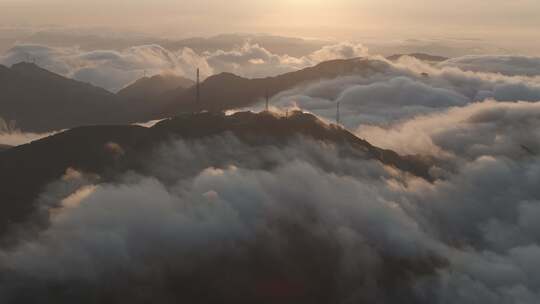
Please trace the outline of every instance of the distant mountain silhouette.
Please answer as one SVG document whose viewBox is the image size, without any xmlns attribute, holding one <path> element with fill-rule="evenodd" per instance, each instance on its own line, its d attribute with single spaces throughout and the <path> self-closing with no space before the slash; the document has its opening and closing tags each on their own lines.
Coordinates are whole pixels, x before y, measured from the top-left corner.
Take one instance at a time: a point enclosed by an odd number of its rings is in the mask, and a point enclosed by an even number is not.
<svg viewBox="0 0 540 304">
<path fill-rule="evenodd" d="M 201 83 L 201 98 L 199 103 L 195 103 L 196 87 L 185 88 L 191 84 L 190 80 L 160 76 L 139 80 L 116 95 L 95 86 L 66 78 L 43 69 L 32 63 L 20 63 L 8 68 L 0 65 L 0 116 L 7 121 L 17 121 L 17 127 L 25 131 L 44 132 L 71 128 L 83 125 L 114 124 L 124 124 L 166 118 L 186 112 L 211 111 L 222 111 L 251 105 L 263 99 L 267 93 L 270 96 L 299 85 L 322 79 L 328 79 L 353 74 L 368 75 L 384 71 L 389 65 L 381 61 L 357 58 L 353 59 L 328 61 L 306 69 L 273 77 L 254 79 L 248 79 L 228 73 L 222 73 L 210 77 Z M 173 84 L 178 81 L 177 86 Z"/>
<path fill-rule="evenodd" d="M 11 148 L 11 146 L 3 144 L 0 144 L 0 152 L 1 152 L 10 148 Z"/>
<path fill-rule="evenodd" d="M 186 89 L 192 87 L 196 83 L 192 80 L 184 77 L 173 75 L 154 75 L 156 76 L 142 78 L 136 81 L 132 84 L 121 90 L 116 94 L 120 97 L 126 99 L 143 99 L 148 100 L 156 97 L 168 91 L 176 89 Z"/>
<path fill-rule="evenodd" d="M 157 109 L 162 109 L 168 105 L 167 100 L 162 96 L 168 92 L 175 91 L 180 92 L 192 87 L 195 83 L 194 81 L 183 77 L 172 75 L 154 75 L 156 76 L 142 78 L 118 92 L 117 95 L 123 105 L 122 114 L 118 115 L 117 123 L 142 122 L 157 118 L 162 118 L 149 113 L 155 113 Z"/>
<path fill-rule="evenodd" d="M 257 114 L 249 112 L 242 112 L 229 116 L 219 113 L 204 112 L 196 114 L 187 114 L 163 121 L 150 128 L 130 125 L 122 126 L 103 126 L 81 127 L 67 131 L 36 141 L 0 152 L 0 221 L 0 235 L 7 227 L 8 223 L 25 222 L 36 209 L 35 201 L 38 195 L 48 183 L 60 178 L 68 168 L 72 168 L 101 176 L 101 181 L 111 181 L 116 176 L 129 170 L 144 174 L 149 157 L 156 147 L 172 138 L 197 139 L 228 133 L 233 134 L 248 145 L 260 145 L 283 146 L 299 135 L 335 144 L 342 154 L 360 158 L 373 159 L 430 180 L 429 165 L 413 156 L 401 156 L 394 152 L 375 147 L 338 126 L 325 124 L 313 115 L 300 112 L 292 112 L 287 119 L 265 112 Z"/>
<path fill-rule="evenodd" d="M 397 54 L 387 57 L 388 60 L 395 61 L 399 60 L 402 57 L 407 56 L 415 58 L 422 61 L 435 62 L 440 62 L 448 60 L 450 58 L 439 56 L 422 53 L 411 53 L 409 54 Z"/>
<path fill-rule="evenodd" d="M 9 68 L 0 65 L 0 116 L 7 121 L 15 120 L 20 129 L 34 131 L 45 131 L 61 129 L 73 126 L 89 124 L 111 123 L 115 121 L 114 114 L 120 105 L 115 95 L 103 89 L 84 83 L 69 79 L 43 69 L 32 63 L 18 63 Z"/>
</svg>

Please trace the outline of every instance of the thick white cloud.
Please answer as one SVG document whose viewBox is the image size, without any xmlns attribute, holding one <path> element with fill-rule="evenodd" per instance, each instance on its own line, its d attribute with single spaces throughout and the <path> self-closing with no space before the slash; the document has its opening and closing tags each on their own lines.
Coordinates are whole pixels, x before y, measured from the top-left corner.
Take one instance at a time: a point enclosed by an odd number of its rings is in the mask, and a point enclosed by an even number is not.
<svg viewBox="0 0 540 304">
<path fill-rule="evenodd" d="M 495 156 L 502 155 L 512 158 L 517 158 L 540 153 L 540 102 L 505 102 L 487 101 L 479 103 L 474 103 L 464 107 L 454 107 L 439 113 L 427 115 L 421 115 L 409 120 L 388 126 L 361 126 L 357 131 L 358 135 L 377 145 L 408 154 L 421 154 L 435 156 L 440 156 L 442 152 L 448 152 L 453 155 L 473 159 L 485 155 Z"/>
</svg>

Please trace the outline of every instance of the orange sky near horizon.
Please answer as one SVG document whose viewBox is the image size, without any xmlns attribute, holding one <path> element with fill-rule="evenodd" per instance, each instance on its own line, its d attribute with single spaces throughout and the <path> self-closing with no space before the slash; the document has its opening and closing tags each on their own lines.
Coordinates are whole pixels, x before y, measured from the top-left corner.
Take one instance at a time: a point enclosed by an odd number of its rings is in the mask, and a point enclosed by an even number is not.
<svg viewBox="0 0 540 304">
<path fill-rule="evenodd" d="M 106 27 L 114 29 L 135 31 L 164 36 L 210 35 L 228 32 L 260 32 L 310 37 L 331 37 L 341 39 L 358 39 L 362 37 L 446 37 L 502 39 L 513 39 L 533 42 L 540 28 L 540 0 L 491 0 L 487 1 L 473 0 L 409 0 L 405 1 L 385 0 L 231 0 L 91 0 L 0 0 L 0 26 L 21 26 L 34 27 L 47 26 Z"/>
</svg>

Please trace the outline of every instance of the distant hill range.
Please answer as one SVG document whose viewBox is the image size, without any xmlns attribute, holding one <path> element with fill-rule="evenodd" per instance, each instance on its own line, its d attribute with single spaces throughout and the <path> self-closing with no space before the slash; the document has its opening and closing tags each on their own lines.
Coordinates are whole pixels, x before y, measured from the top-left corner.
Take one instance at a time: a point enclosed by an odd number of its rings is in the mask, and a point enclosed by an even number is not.
<svg viewBox="0 0 540 304">
<path fill-rule="evenodd" d="M 10 148 L 11 148 L 11 146 L 3 144 L 0 144 L 0 152 L 1 152 Z"/>
<path fill-rule="evenodd" d="M 115 95 L 101 88 L 66 78 L 43 69 L 32 63 L 18 63 L 9 68 L 0 65 L 0 117 L 7 121 L 16 121 L 18 127 L 24 131 L 43 132 L 70 128 L 83 125 L 114 124 L 125 124 L 164 118 L 174 116 L 184 112 L 213 111 L 220 111 L 248 106 L 263 99 L 267 94 L 271 96 L 280 92 L 308 82 L 352 74 L 367 75 L 383 71 L 388 65 L 381 61 L 357 58 L 353 59 L 328 61 L 306 69 L 273 77 L 254 79 L 249 79 L 226 73 L 211 76 L 201 83 L 201 98 L 197 104 L 194 83 L 188 79 L 169 76 L 161 76 L 140 79 Z"/>
<path fill-rule="evenodd" d="M 156 75 L 154 76 L 141 78 L 117 93 L 117 97 L 122 105 L 120 111 L 116 117 L 115 123 L 121 123 L 142 122 L 150 120 L 163 118 L 172 116 L 166 114 L 162 109 L 169 107 L 171 103 L 168 99 L 164 97 L 165 93 L 170 92 L 182 92 L 194 86 L 195 82 L 193 80 L 178 76 L 172 75 Z M 155 113 L 164 113 L 162 117 Z"/>
<path fill-rule="evenodd" d="M 411 57 L 423 61 L 436 63 L 445 61 L 449 59 L 451 59 L 450 58 L 439 56 L 421 53 L 413 53 L 409 54 L 397 54 L 387 57 L 388 60 L 392 61 L 396 61 L 405 56 Z"/>
<path fill-rule="evenodd" d="M 195 103 L 196 88 L 193 87 L 187 90 L 178 90 L 169 92 L 163 97 L 169 106 L 164 108 L 162 113 L 155 113 L 155 117 L 165 117 L 184 111 L 199 111 L 203 110 L 214 111 L 220 111 L 248 106 L 264 99 L 266 95 L 272 96 L 281 92 L 303 84 L 323 79 L 332 79 L 340 76 L 353 75 L 362 75 L 366 76 L 381 72 L 389 67 L 385 62 L 366 59 L 357 58 L 353 59 L 335 60 L 324 62 L 312 67 L 273 77 L 250 79 L 242 77 L 229 73 L 223 73 L 209 77 L 201 85 L 201 95 L 199 103 Z"/>
<path fill-rule="evenodd" d="M 340 153 L 354 158 L 371 159 L 430 180 L 429 167 L 424 161 L 412 156 L 401 156 L 392 151 L 378 148 L 335 125 L 328 125 L 312 115 L 300 112 L 293 112 L 287 117 L 278 116 L 268 112 L 256 114 L 251 112 L 241 112 L 228 116 L 221 113 L 204 112 L 195 114 L 185 114 L 175 118 L 162 121 L 150 128 L 132 125 L 78 127 L 37 141 L 0 152 L 0 230 L 0 234 L 7 229 L 9 223 L 21 223 L 27 221 L 37 209 L 36 200 L 47 184 L 62 177 L 69 167 L 91 174 L 98 174 L 103 182 L 111 181 L 120 174 L 128 171 L 146 174 L 148 160 L 159 145 L 173 139 L 197 140 L 227 133 L 235 136 L 246 144 L 255 146 L 268 145 L 275 147 L 285 146 L 300 136 L 335 144 Z M 213 163 L 208 165 L 219 167 L 221 163 Z"/>
<path fill-rule="evenodd" d="M 24 130 L 33 131 L 45 131 L 63 129 L 73 126 L 89 124 L 111 123 L 115 121 L 114 114 L 116 109 L 121 109 L 117 96 L 101 88 L 60 76 L 39 67 L 32 63 L 18 63 L 9 68 L 0 65 L 0 117 L 7 121 L 16 121 L 18 127 Z"/>
<path fill-rule="evenodd" d="M 165 92 L 177 89 L 183 90 L 191 87 L 195 85 L 194 81 L 187 78 L 174 75 L 157 75 L 150 77 L 145 77 L 138 80 L 132 84 L 121 90 L 116 94 L 122 98 L 134 100 L 135 99 L 141 99 L 145 100 L 156 97 Z"/>
</svg>

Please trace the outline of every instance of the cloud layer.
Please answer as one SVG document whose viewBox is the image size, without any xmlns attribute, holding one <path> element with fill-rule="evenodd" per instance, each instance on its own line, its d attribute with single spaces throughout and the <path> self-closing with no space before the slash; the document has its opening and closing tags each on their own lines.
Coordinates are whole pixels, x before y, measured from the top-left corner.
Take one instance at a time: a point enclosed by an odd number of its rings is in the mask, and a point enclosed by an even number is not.
<svg viewBox="0 0 540 304">
<path fill-rule="evenodd" d="M 492 100 L 461 107 L 451 108 L 440 113 L 416 116 L 415 118 L 388 127 L 372 126 L 363 126 L 358 129 L 358 134 L 374 144 L 395 150 L 401 153 L 430 155 L 434 157 L 441 156 L 441 152 L 449 152 L 452 156 L 465 157 L 469 159 L 474 159 L 485 155 L 515 158 L 524 157 L 540 153 L 540 102 L 497 102 Z"/>
<path fill-rule="evenodd" d="M 468 114 L 448 112 L 438 120 L 452 120 L 453 116 L 467 117 L 468 134 L 479 142 L 489 135 L 498 139 L 484 142 L 484 149 L 475 149 L 471 139 L 458 132 L 464 125 L 443 123 L 431 138 L 444 153 L 457 155 L 459 159 L 446 168 L 447 159 L 440 160 L 439 179 L 433 183 L 387 168 L 376 162 L 343 156 L 335 146 L 301 138 L 283 147 L 247 145 L 228 135 L 194 141 L 172 141 L 161 146 L 149 160 L 145 174 L 128 173 L 116 182 L 97 184 L 72 171 L 43 194 L 41 204 L 50 208 L 50 226 L 36 237 L 31 237 L 10 250 L 0 251 L 0 266 L 8 277 L 1 277 L 0 298 L 4 300 L 50 298 L 53 285 L 67 291 L 56 295 L 55 304 L 75 299 L 90 291 L 93 296 L 110 301 L 152 300 L 161 302 L 200 299 L 197 293 L 212 290 L 207 302 L 267 299 L 272 297 L 286 301 L 321 302 L 331 298 L 341 301 L 377 301 L 383 303 L 536 303 L 540 296 L 538 217 L 540 213 L 540 157 L 512 148 L 518 140 L 504 132 L 521 123 L 524 129 L 538 130 L 535 114 L 524 104 L 501 105 L 493 112 L 489 104 L 466 107 Z M 428 135 L 433 126 L 419 124 L 416 128 Z"/>
</svg>

